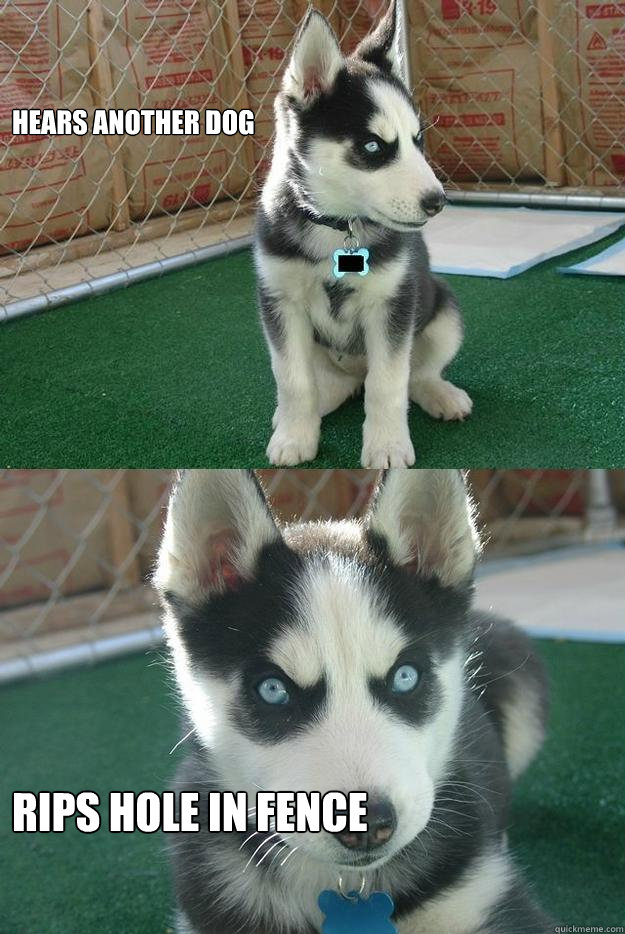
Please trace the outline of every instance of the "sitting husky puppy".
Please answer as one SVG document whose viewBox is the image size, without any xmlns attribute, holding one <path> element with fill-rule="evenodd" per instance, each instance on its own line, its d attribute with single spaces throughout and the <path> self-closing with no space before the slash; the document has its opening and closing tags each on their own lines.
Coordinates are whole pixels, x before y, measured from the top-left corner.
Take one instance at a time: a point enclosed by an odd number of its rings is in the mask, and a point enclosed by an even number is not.
<svg viewBox="0 0 625 934">
<path fill-rule="evenodd" d="M 177 790 L 198 791 L 204 803 L 209 790 L 244 791 L 254 803 L 256 791 L 367 791 L 367 833 L 276 833 L 256 831 L 252 809 L 247 833 L 207 832 L 206 803 L 200 808 L 201 831 L 171 835 L 180 934 L 308 934 L 344 930 L 323 925 L 319 897 L 340 899 L 335 890 L 385 893 L 394 918 L 374 930 L 414 934 L 544 934 L 553 928 L 529 897 L 507 849 L 506 824 L 512 782 L 529 764 L 543 738 L 547 704 L 544 674 L 527 637 L 511 623 L 471 610 L 473 565 L 478 547 L 471 506 L 459 471 L 390 470 L 381 479 L 365 520 L 277 526 L 254 474 L 240 471 L 191 471 L 182 476 L 171 500 L 155 579 L 165 606 L 165 623 L 179 687 L 190 722 L 192 748 L 177 777 Z"/>
<path fill-rule="evenodd" d="M 343 57 L 331 27 L 320 13 L 311 11 L 299 31 L 276 103 L 276 137 L 273 159 L 259 207 L 256 253 L 261 315 L 277 387 L 277 403 L 267 457 L 275 465 L 293 465 L 316 457 L 321 420 L 364 385 L 365 418 L 361 462 L 366 467 L 413 465 L 415 457 L 407 422 L 409 397 L 435 418 L 462 419 L 469 415 L 473 404 L 466 393 L 441 377 L 460 347 L 463 329 L 458 305 L 446 285 L 431 275 L 427 251 L 418 229 L 446 203 L 443 189 L 423 156 L 423 126 L 402 77 L 397 55 L 396 16 L 394 2 L 379 26 L 348 59 Z M 348 272 L 337 277 L 334 253 L 345 246 L 369 250 L 368 273 Z"/>
</svg>

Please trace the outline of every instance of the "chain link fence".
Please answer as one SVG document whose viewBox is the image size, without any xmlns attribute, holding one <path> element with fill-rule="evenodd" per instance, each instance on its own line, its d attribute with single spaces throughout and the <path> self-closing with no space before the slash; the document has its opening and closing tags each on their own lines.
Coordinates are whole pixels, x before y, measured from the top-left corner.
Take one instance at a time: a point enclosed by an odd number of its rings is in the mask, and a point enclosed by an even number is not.
<svg viewBox="0 0 625 934">
<path fill-rule="evenodd" d="M 308 6 L 306 0 L 89 0 L 6 0 L 0 6 L 0 303 L 5 319 L 129 283 L 249 243 L 254 203 L 270 156 L 274 98 L 295 31 Z M 427 152 L 453 199 L 482 199 L 625 208 L 625 4 L 588 0 L 412 0 L 401 5 L 406 74 L 425 119 Z M 164 109 L 206 111 L 251 109 L 255 114 L 255 135 L 69 134 L 44 136 L 12 131 L 13 109 L 84 110 L 89 124 L 97 109 Z M 333 24 L 345 52 L 350 52 L 384 10 L 384 0 L 317 0 L 316 5 Z"/>
<path fill-rule="evenodd" d="M 102 658 L 158 643 L 161 634 L 155 597 L 147 583 L 154 561 L 172 474 L 163 470 L 11 470 L 0 472 L 0 682 L 62 665 Z M 470 482 L 478 502 L 486 546 L 486 560 L 502 556 L 625 537 L 625 471 L 479 470 L 470 472 Z M 262 470 L 261 475 L 277 515 L 284 521 L 295 518 L 312 519 L 363 515 L 377 472 L 368 470 Z"/>
</svg>

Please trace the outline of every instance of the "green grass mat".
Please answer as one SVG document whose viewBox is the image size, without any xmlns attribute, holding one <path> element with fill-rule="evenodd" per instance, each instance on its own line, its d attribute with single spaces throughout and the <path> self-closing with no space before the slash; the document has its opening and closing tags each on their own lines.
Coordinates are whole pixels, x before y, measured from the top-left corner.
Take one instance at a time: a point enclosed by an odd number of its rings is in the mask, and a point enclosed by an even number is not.
<svg viewBox="0 0 625 934">
<path fill-rule="evenodd" d="M 251 255 L 245 252 L 0 327 L 3 424 L 0 464 L 13 467 L 97 467 L 264 466 L 275 394 L 268 357 L 258 322 Z M 462 303 L 467 321 L 466 343 L 448 373 L 475 399 L 474 414 L 466 424 L 438 423 L 412 405 L 409 419 L 419 467 L 621 467 L 625 459 L 625 382 L 622 377 L 625 330 L 625 289 L 621 278 L 561 276 L 555 266 L 585 258 L 619 238 L 616 234 L 600 243 L 552 260 L 509 280 L 448 276 Z M 320 451 L 314 467 L 353 467 L 359 464 L 363 415 L 362 399 L 353 399 L 323 421 Z"/>
<path fill-rule="evenodd" d="M 164 668 L 139 655 L 39 681 L 6 687 L 0 691 L 0 929 L 3 934 L 165 934 L 171 918 L 172 898 L 161 834 L 110 834 L 104 829 L 88 836 L 69 828 L 64 834 L 14 835 L 10 828 L 11 793 L 15 790 L 97 790 L 102 796 L 111 790 L 160 790 L 166 786 L 182 751 L 168 755 L 178 736 L 178 716 Z M 625 646 L 543 641 L 538 645 L 549 667 L 553 684 L 553 709 L 549 738 L 543 751 L 517 788 L 511 828 L 511 845 L 544 906 L 559 920 L 577 924 L 619 925 L 625 922 L 622 892 L 625 822 L 623 758 L 625 689 L 622 675 L 625 663 Z"/>
</svg>

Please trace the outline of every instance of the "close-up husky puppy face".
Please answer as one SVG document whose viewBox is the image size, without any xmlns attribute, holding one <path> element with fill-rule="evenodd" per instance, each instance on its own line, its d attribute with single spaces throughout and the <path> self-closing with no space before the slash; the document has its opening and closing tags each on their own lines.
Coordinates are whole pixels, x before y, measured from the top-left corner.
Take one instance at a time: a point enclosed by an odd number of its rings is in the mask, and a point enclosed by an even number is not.
<svg viewBox="0 0 625 934">
<path fill-rule="evenodd" d="M 319 12 L 311 11 L 300 28 L 276 103 L 278 146 L 286 145 L 301 207 L 322 215 L 365 217 L 394 229 L 405 230 L 421 226 L 446 203 L 443 189 L 423 155 L 423 125 L 403 80 L 398 50 L 397 17 L 393 2 L 377 29 L 362 41 L 351 57 L 343 57 L 331 26 Z"/>
<path fill-rule="evenodd" d="M 244 471 L 188 471 L 172 495 L 156 579 L 166 607 L 166 626 L 182 697 L 198 740 L 209 752 L 222 790 L 247 792 L 252 803 L 257 791 L 364 791 L 368 793 L 368 833 L 301 833 L 286 841 L 316 859 L 342 866 L 373 866 L 383 863 L 420 833 L 430 819 L 437 783 L 443 780 L 465 691 L 466 621 L 476 544 L 471 508 L 459 471 L 394 470 L 382 477 L 365 520 L 277 526 L 255 475 Z"/>
</svg>

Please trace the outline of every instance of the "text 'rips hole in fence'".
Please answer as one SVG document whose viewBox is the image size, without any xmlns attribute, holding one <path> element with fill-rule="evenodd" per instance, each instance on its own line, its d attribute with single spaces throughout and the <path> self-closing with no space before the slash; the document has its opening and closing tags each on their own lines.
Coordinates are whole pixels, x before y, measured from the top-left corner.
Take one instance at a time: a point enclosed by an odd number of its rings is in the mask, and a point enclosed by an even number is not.
<svg viewBox="0 0 625 934">
<path fill-rule="evenodd" d="M 260 832 L 292 833 L 297 832 L 318 832 L 339 833 L 347 831 L 354 833 L 366 831 L 367 792 L 257 792 L 253 807 L 248 806 L 248 795 L 243 792 L 207 792 L 203 803 L 199 792 L 164 792 L 144 791 L 139 793 L 111 791 L 108 796 L 107 821 L 108 832 L 195 832 L 203 829 L 214 832 L 246 832 L 250 827 Z M 95 791 L 85 791 L 75 794 L 68 792 L 44 792 L 15 791 L 13 795 L 13 833 L 64 832 L 67 821 L 74 821 L 79 832 L 92 833 L 101 828 L 100 797 Z M 200 807 L 205 805 L 207 817 L 203 827 L 200 822 Z"/>
</svg>

